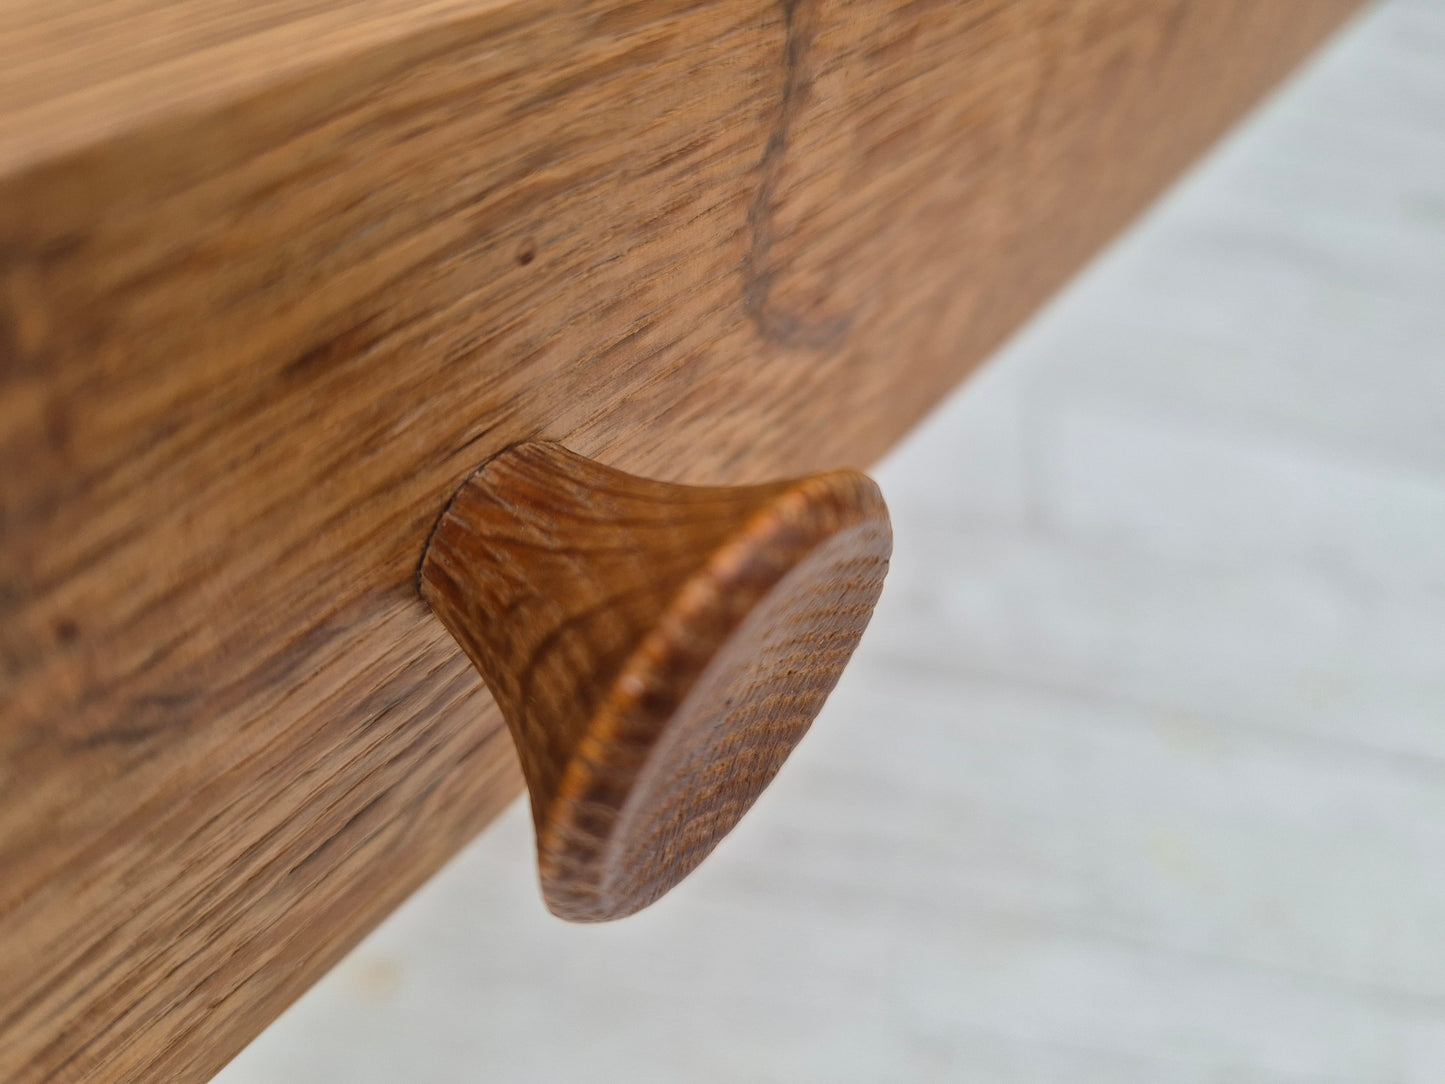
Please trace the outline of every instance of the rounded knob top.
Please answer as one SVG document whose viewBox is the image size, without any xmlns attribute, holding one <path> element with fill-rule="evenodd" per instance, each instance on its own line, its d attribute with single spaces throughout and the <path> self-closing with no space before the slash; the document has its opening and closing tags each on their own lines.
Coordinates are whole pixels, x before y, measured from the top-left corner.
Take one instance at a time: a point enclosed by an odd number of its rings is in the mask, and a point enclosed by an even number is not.
<svg viewBox="0 0 1445 1084">
<path fill-rule="evenodd" d="M 860 639 L 882 587 L 892 543 L 886 508 L 874 483 L 859 473 L 840 471 L 764 486 L 713 488 L 668 485 L 628 476 L 547 443 L 517 445 L 486 465 L 461 489 L 433 533 L 422 568 L 423 594 L 481 671 L 514 735 L 531 795 L 543 896 L 554 914 L 584 922 L 622 917 L 650 904 L 692 871 L 751 806 L 809 727 Z"/>
</svg>

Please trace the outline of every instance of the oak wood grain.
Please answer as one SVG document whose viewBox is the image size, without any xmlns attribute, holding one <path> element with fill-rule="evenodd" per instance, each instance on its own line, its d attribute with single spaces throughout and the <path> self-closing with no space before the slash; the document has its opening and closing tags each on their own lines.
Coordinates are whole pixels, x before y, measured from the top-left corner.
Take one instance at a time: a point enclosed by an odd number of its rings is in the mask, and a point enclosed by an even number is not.
<svg viewBox="0 0 1445 1084">
<path fill-rule="evenodd" d="M 886 507 L 875 483 L 854 471 L 836 471 L 791 481 L 739 487 L 677 486 L 640 478 L 599 465 L 554 443 L 530 442 L 507 450 L 480 469 L 455 496 L 428 541 L 420 575 L 422 595 L 478 668 L 514 739 L 531 800 L 543 897 L 555 915 L 579 922 L 623 918 L 654 902 L 689 874 L 746 813 L 811 725 L 862 636 L 882 588 L 893 541 Z"/>
<path fill-rule="evenodd" d="M 399 5 L 274 4 L 259 38 L 245 28 L 244 5 L 108 4 L 24 2 L 7 8 L 0 47 L 31 67 L 35 97 L 0 97 L 0 694 L 0 1079 L 198 1079 L 213 1071 L 515 794 L 521 782 L 494 707 L 413 586 L 426 533 L 463 478 L 506 445 L 543 436 L 623 470 L 671 481 L 750 482 L 871 461 L 1355 5 L 1351 0 L 1039 0 L 649 3 L 512 1 L 427 8 L 412 22 Z M 165 59 L 144 34 L 108 59 L 109 18 L 142 8 L 174 29 Z M 45 10 L 78 20 L 67 35 Z"/>
</svg>

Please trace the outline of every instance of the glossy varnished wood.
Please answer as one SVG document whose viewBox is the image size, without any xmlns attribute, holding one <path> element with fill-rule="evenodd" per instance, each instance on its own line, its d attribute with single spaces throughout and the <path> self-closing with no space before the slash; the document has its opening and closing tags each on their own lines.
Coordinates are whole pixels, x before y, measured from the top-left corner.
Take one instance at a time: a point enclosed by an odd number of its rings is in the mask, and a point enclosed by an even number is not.
<svg viewBox="0 0 1445 1084">
<path fill-rule="evenodd" d="M 750 482 L 871 460 L 1348 11 L 1351 0 L 1163 0 L 649 4 L 515 2 L 424 8 L 413 23 L 399 5 L 267 5 L 212 5 L 135 4 L 170 25 L 163 51 L 97 6 L 20 1 L 0 20 L 0 50 L 30 74 L 0 101 L 0 676 L 0 1076 L 8 1080 L 203 1079 L 509 799 L 521 784 L 500 720 L 462 656 L 416 594 L 414 576 L 426 534 L 461 481 L 505 446 L 540 435 L 634 473 L 669 481 Z M 106 46 L 109 22 L 133 47 Z"/>
<path fill-rule="evenodd" d="M 554 914 L 580 922 L 620 918 L 652 903 L 694 869 L 753 804 L 812 722 L 859 641 L 883 586 L 892 535 L 881 494 L 868 478 L 850 470 L 749 487 L 675 486 L 626 475 L 551 444 L 529 443 L 504 451 L 464 485 L 431 535 L 421 571 L 422 594 L 478 667 L 513 735 L 531 797 L 543 895 Z"/>
</svg>

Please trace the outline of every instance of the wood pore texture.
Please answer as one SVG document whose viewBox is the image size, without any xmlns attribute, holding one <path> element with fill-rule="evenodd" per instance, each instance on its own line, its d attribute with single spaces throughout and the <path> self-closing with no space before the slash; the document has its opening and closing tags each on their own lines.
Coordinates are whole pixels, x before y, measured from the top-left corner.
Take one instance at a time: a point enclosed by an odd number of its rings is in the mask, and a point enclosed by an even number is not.
<svg viewBox="0 0 1445 1084">
<path fill-rule="evenodd" d="M 463 478 L 509 443 L 547 437 L 613 466 L 666 481 L 744 483 L 871 461 L 1355 6 L 1354 0 L 720 0 L 715 3 L 310 1 L 16 1 L 0 16 L 0 713 L 0 1080 L 204 1080 L 516 794 L 521 782 L 501 720 L 464 657 L 418 597 L 414 578 L 427 532 Z"/>
</svg>

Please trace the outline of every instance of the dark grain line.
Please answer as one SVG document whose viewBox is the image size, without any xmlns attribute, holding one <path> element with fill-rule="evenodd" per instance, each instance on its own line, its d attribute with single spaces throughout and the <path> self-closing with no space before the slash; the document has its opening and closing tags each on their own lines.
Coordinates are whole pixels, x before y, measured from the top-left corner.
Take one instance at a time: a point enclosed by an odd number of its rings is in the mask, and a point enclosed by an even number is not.
<svg viewBox="0 0 1445 1084">
<path fill-rule="evenodd" d="M 774 206 L 787 157 L 792 129 L 807 100 L 810 85 L 809 58 L 816 32 L 816 0 L 783 0 L 782 7 L 785 31 L 783 53 L 783 85 L 776 123 L 768 136 L 758 167 L 759 183 L 746 217 L 751 241 L 743 262 L 743 304 L 750 321 L 765 340 L 784 347 L 826 350 L 836 346 L 847 333 L 851 322 L 846 316 L 811 321 L 774 304 L 772 297 L 779 269 L 772 264 L 775 241 Z"/>
</svg>

